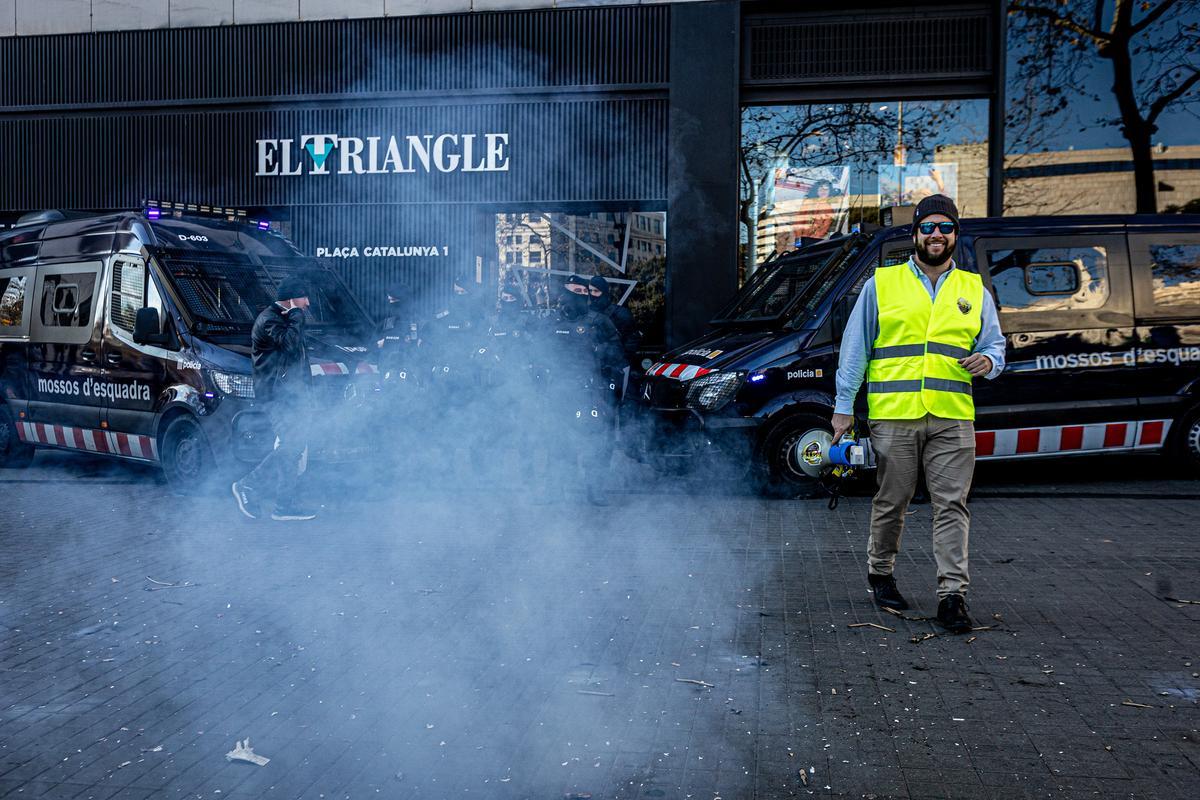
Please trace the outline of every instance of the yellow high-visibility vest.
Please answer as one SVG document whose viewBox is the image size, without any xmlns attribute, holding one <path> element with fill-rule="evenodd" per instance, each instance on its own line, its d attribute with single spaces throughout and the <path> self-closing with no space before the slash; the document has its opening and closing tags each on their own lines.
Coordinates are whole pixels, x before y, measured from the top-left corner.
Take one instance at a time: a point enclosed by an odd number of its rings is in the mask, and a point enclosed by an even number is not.
<svg viewBox="0 0 1200 800">
<path fill-rule="evenodd" d="M 971 354 L 982 323 L 983 282 L 979 275 L 954 268 L 944 276 L 933 300 L 909 263 L 876 269 L 874 278 L 878 302 L 879 331 L 870 356 L 867 375 L 869 412 L 872 419 L 917 419 L 929 414 L 948 419 L 974 420 L 975 413 L 972 395 L 972 376 L 956 362 Z"/>
</svg>

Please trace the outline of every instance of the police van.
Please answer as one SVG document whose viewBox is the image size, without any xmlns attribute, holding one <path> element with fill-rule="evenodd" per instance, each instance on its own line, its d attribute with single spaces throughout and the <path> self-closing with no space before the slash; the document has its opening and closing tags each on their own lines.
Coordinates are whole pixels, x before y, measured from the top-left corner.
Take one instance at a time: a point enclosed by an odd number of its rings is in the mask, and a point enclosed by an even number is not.
<svg viewBox="0 0 1200 800">
<path fill-rule="evenodd" d="M 974 380 L 977 457 L 981 460 L 1160 451 L 1179 457 L 1194 470 L 1200 466 L 1200 217 L 1175 215 L 963 219 L 955 257 L 958 267 L 979 273 L 996 302 L 1007 345 L 1008 369 L 995 381 Z M 811 486 L 812 474 L 797 446 L 819 431 L 830 431 L 840 337 L 861 288 L 877 267 L 902 263 L 913 253 L 910 225 L 852 234 L 803 247 L 763 264 L 701 337 L 648 367 L 640 397 L 654 419 L 657 460 L 670 465 L 723 452 L 739 463 L 752 463 L 762 485 L 773 493 L 795 493 Z M 855 406 L 859 432 L 868 434 L 864 391 Z"/>
<path fill-rule="evenodd" d="M 377 371 L 366 360 L 369 318 L 335 274 L 302 254 L 264 221 L 192 216 L 167 206 L 126 213 L 79 215 L 50 211 L 24 215 L 13 229 L 0 232 L 0 467 L 27 466 L 36 447 L 75 450 L 159 465 L 173 488 L 193 490 L 215 469 L 227 474 L 264 456 L 274 441 L 264 414 L 255 408 L 249 336 L 257 314 L 275 299 L 275 286 L 284 276 L 301 275 L 310 287 L 308 342 L 313 394 L 324 399 L 330 422 L 317 428 L 330 434 L 311 446 L 314 458 L 354 457 L 355 420 L 347 399 L 357 396 L 360 377 Z"/>
</svg>

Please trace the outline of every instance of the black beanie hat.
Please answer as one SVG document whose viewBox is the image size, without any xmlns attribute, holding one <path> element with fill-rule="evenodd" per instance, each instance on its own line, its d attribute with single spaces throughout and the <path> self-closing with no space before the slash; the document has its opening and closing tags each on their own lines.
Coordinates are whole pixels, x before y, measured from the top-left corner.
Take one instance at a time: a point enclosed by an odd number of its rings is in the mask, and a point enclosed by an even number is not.
<svg viewBox="0 0 1200 800">
<path fill-rule="evenodd" d="M 589 282 L 590 286 L 600 289 L 603 292 L 607 293 L 609 289 L 609 283 L 603 276 L 597 275 L 590 278 Z"/>
<path fill-rule="evenodd" d="M 301 277 L 291 276 L 282 280 L 278 286 L 276 299 L 280 302 L 295 299 L 308 297 L 308 285 Z"/>
<path fill-rule="evenodd" d="M 588 280 L 577 274 L 572 274 L 565 279 L 563 283 L 564 286 L 571 285 L 588 286 Z"/>
<path fill-rule="evenodd" d="M 934 194 L 923 198 L 918 205 L 914 214 L 913 221 L 913 228 L 926 217 L 936 214 L 941 214 L 951 219 L 955 224 L 959 224 L 959 212 L 953 200 L 946 195 Z"/>
</svg>

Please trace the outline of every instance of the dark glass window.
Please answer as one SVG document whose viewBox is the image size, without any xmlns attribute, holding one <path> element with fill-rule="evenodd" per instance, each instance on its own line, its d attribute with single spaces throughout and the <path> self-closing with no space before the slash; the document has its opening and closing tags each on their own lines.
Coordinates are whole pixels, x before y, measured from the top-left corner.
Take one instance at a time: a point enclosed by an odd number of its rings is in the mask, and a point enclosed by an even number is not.
<svg viewBox="0 0 1200 800">
<path fill-rule="evenodd" d="M 1153 245 L 1149 247 L 1152 263 L 1152 279 L 1154 303 L 1158 308 L 1166 310 L 1200 307 L 1200 244 Z"/>
<path fill-rule="evenodd" d="M 24 318 L 24 304 L 26 292 L 27 276 L 0 276 L 0 327 L 18 328 L 22 326 Z"/>
<path fill-rule="evenodd" d="M 42 325 L 57 327 L 86 327 L 91 324 L 96 276 L 94 272 L 81 272 L 46 275 L 43 280 L 40 316 Z"/>
<path fill-rule="evenodd" d="M 1102 247 L 1074 248 L 1059 247 L 987 250 L 987 258 L 997 305 L 1001 313 L 1091 310 L 1104 308 L 1109 296 L 1109 286 L 1106 249 Z"/>
</svg>

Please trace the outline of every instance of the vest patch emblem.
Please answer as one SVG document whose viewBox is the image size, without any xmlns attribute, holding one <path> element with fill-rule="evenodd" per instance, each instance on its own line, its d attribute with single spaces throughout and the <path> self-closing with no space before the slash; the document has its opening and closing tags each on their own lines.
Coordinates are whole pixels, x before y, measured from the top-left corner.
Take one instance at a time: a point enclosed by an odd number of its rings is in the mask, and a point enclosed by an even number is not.
<svg viewBox="0 0 1200 800">
<path fill-rule="evenodd" d="M 958 297 L 957 304 L 958 308 L 962 314 L 966 315 L 971 311 L 972 307 L 971 303 L 962 297 Z"/>
</svg>

